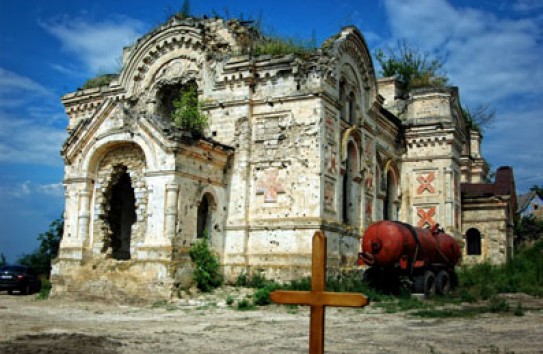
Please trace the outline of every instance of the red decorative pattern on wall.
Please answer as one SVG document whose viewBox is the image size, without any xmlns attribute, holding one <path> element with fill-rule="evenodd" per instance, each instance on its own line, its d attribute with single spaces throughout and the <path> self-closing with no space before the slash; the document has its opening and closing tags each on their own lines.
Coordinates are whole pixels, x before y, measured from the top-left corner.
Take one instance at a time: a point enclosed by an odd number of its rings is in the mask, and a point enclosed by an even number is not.
<svg viewBox="0 0 543 354">
<path fill-rule="evenodd" d="M 274 169 L 270 169 L 265 172 L 265 178 L 258 183 L 257 188 L 256 195 L 264 195 L 264 203 L 273 203 L 277 202 L 277 195 L 286 192 L 282 184 L 278 179 L 277 173 L 278 171 Z"/>
<path fill-rule="evenodd" d="M 436 212 L 436 207 L 432 207 L 428 208 L 417 208 L 417 214 L 419 217 L 419 221 L 417 225 L 420 229 L 426 226 L 430 227 L 434 226 L 437 222 L 432 218 L 435 216 Z"/>
<path fill-rule="evenodd" d="M 417 178 L 417 180 L 420 184 L 417 190 L 417 194 L 419 195 L 423 193 L 425 191 L 427 191 L 432 194 L 435 193 L 435 188 L 432 183 L 435 179 L 435 172 L 431 172 L 426 175 L 422 174 L 420 174 Z"/>
</svg>

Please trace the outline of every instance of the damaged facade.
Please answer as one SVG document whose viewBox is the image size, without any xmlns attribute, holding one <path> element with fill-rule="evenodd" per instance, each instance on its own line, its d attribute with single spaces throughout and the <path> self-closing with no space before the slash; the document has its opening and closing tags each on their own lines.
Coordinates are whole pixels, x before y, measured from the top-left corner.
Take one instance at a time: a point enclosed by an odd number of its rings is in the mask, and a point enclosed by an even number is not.
<svg viewBox="0 0 543 354">
<path fill-rule="evenodd" d="M 179 19 L 174 17 L 124 50 L 121 75 L 107 86 L 70 93 L 62 97 L 69 119 L 69 137 L 64 146 L 66 199 L 65 228 L 59 255 L 53 267 L 53 293 L 103 297 L 169 297 L 178 288 L 191 286 L 193 266 L 187 253 L 191 243 L 206 234 L 218 255 L 226 278 L 232 281 L 243 272 L 263 271 L 266 277 L 288 280 L 310 273 L 311 237 L 316 230 L 325 230 L 328 237 L 328 264 L 331 271 L 354 267 L 363 231 L 373 222 L 384 219 L 399 220 L 423 227 L 438 223 L 463 244 L 467 230 L 480 226 L 466 224 L 460 184 L 485 182 L 488 168 L 480 153 L 480 135 L 466 125 L 456 88 L 443 88 L 403 92 L 394 79 L 376 79 L 372 58 L 360 31 L 347 26 L 312 55 L 251 55 L 251 46 L 261 35 L 236 21 L 217 19 Z M 187 84 L 195 86 L 209 124 L 201 137 L 175 127 L 171 122 L 172 99 Z M 505 245 L 494 261 L 504 261 L 511 225 L 505 224 L 498 235 L 479 228 L 481 238 L 493 237 Z"/>
</svg>

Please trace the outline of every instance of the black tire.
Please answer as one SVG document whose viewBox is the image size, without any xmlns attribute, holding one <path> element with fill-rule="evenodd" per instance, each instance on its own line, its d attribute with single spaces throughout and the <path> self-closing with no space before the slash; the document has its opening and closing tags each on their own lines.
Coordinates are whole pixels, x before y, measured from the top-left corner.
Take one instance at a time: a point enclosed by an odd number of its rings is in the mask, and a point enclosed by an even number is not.
<svg viewBox="0 0 543 354">
<path fill-rule="evenodd" d="M 414 278 L 414 283 L 413 288 L 415 293 L 423 293 L 427 297 L 432 296 L 435 292 L 436 285 L 435 276 L 433 272 L 427 269 L 423 274 L 419 275 Z"/>
<path fill-rule="evenodd" d="M 8 290 L 8 295 L 12 295 L 13 294 L 13 290 L 9 289 L 11 290 Z"/>
<path fill-rule="evenodd" d="M 29 283 L 27 283 L 22 292 L 22 294 L 26 295 L 30 295 L 32 292 L 32 291 L 31 287 Z"/>
<path fill-rule="evenodd" d="M 438 272 L 435 282 L 436 292 L 436 293 L 440 295 L 447 295 L 450 293 L 451 287 L 451 278 L 448 272 L 444 270 L 442 270 Z"/>
</svg>

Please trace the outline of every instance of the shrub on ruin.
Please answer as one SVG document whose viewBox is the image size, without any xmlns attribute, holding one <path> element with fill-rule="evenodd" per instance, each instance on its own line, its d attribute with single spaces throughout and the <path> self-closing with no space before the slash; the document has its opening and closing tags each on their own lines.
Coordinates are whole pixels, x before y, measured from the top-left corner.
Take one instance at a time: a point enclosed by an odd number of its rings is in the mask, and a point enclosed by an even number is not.
<svg viewBox="0 0 543 354">
<path fill-rule="evenodd" d="M 203 135 L 203 131 L 207 126 L 207 117 L 201 110 L 200 102 L 198 99 L 197 88 L 195 84 L 189 83 L 182 88 L 179 93 L 179 97 L 173 102 L 174 110 L 171 115 L 171 118 L 175 125 L 182 129 L 190 132 L 194 135 L 199 136 Z"/>
<path fill-rule="evenodd" d="M 220 267 L 217 255 L 209 247 L 207 239 L 198 240 L 194 245 L 192 245 L 189 251 L 190 256 L 195 265 L 194 275 L 193 276 L 198 288 L 204 292 L 209 292 L 223 284 L 223 276 L 220 271 Z"/>
</svg>

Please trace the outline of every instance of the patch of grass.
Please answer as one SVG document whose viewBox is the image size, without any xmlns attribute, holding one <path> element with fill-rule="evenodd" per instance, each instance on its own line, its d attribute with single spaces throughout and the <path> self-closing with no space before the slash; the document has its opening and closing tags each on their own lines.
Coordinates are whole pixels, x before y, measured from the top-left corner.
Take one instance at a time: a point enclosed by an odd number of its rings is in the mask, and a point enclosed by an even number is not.
<svg viewBox="0 0 543 354">
<path fill-rule="evenodd" d="M 109 85 L 112 81 L 116 80 L 119 76 L 118 74 L 104 74 L 97 76 L 86 81 L 83 85 L 83 89 L 88 89 L 100 87 Z"/>
<path fill-rule="evenodd" d="M 173 304 L 166 300 L 159 300 L 152 303 L 151 306 L 152 309 L 160 309 L 160 308 L 164 309 L 168 311 L 173 311 L 179 309 L 175 304 Z"/>
<path fill-rule="evenodd" d="M 237 305 L 237 309 L 241 311 L 245 311 L 252 310 L 256 307 L 255 306 L 250 300 L 246 299 L 241 299 L 243 300 L 238 301 Z"/>
<path fill-rule="evenodd" d="M 49 280 L 48 279 L 44 279 L 43 281 L 42 279 L 42 284 L 39 292 L 36 298 L 38 300 L 45 300 L 49 298 L 50 292 L 52 288 L 52 286 Z"/>
<path fill-rule="evenodd" d="M 435 307 L 432 303 L 427 302 L 423 302 L 413 297 L 398 297 L 393 300 L 388 300 L 379 302 L 375 304 L 376 307 L 383 308 L 386 313 L 393 313 L 404 312 L 417 309 L 427 309 Z"/>
<path fill-rule="evenodd" d="M 226 301 L 226 305 L 231 306 L 233 305 L 234 301 L 235 301 L 233 297 L 229 295 L 228 297 L 227 295 Z"/>
<path fill-rule="evenodd" d="M 517 310 L 512 312 L 510 304 L 504 299 L 495 296 L 490 299 L 486 305 L 457 308 L 432 308 L 424 309 L 410 313 L 411 316 L 426 318 L 453 318 L 474 317 L 481 314 L 488 313 L 514 314 L 517 315 Z M 524 314 L 519 312 L 519 316 Z"/>
<path fill-rule="evenodd" d="M 516 306 L 513 313 L 516 316 L 524 316 L 524 310 L 522 305 L 519 301 Z"/>
<path fill-rule="evenodd" d="M 288 38 L 276 36 L 269 36 L 255 45 L 252 51 L 252 55 L 265 55 L 280 56 L 292 54 L 303 57 L 309 56 L 314 51 L 316 46 L 312 40 L 308 41 L 292 38 Z"/>
<path fill-rule="evenodd" d="M 477 300 L 486 300 L 491 298 L 500 293 L 525 293 L 530 295 L 539 297 L 543 296 L 543 240 L 540 240 L 531 247 L 520 250 L 507 264 L 497 265 L 486 263 L 462 267 L 458 269 L 459 283 L 459 287 L 464 293 Z"/>
</svg>

